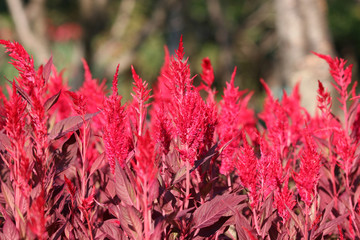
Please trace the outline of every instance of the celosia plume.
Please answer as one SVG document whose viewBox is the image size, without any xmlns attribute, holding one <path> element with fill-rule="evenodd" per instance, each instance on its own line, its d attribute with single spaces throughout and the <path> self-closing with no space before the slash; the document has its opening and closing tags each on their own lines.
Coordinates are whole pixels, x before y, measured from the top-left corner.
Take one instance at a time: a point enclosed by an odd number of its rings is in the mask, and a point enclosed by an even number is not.
<svg viewBox="0 0 360 240">
<path fill-rule="evenodd" d="M 121 99 L 122 97 L 118 95 L 117 80 L 118 76 L 119 66 L 118 66 L 115 74 L 113 80 L 112 92 L 111 96 L 106 99 L 104 103 L 103 111 L 105 118 L 104 137 L 103 135 L 104 140 L 106 156 L 107 156 L 111 171 L 114 173 L 115 169 L 115 161 L 119 162 L 120 166 L 123 166 L 128 153 L 128 142 L 126 124 L 126 113 L 124 107 L 125 106 L 121 106 Z"/>
<path fill-rule="evenodd" d="M 155 106 L 153 104 L 152 117 L 153 121 L 152 130 L 152 136 L 157 146 L 155 147 L 160 154 L 164 153 L 166 156 L 169 151 L 172 138 L 171 134 L 172 134 L 173 131 L 171 122 L 164 110 L 164 106 L 163 105 Z"/>
<path fill-rule="evenodd" d="M 233 161 L 240 179 L 243 186 L 248 189 L 251 206 L 254 208 L 257 206 L 259 198 L 258 193 L 258 169 L 257 171 L 258 162 L 253 149 L 249 144 L 246 139 L 244 132 L 242 136 L 243 140 L 243 146 L 240 147 L 236 157 L 236 161 Z"/>
<path fill-rule="evenodd" d="M 305 133 L 305 148 L 301 156 L 301 162 L 300 169 L 298 173 L 294 172 L 294 179 L 302 201 L 304 201 L 307 206 L 310 206 L 316 196 L 317 190 L 317 186 L 320 175 L 321 160 L 321 156 L 318 152 L 316 147 L 309 133 Z"/>
<path fill-rule="evenodd" d="M 135 94 L 131 93 L 132 96 L 134 100 L 134 104 L 133 106 L 135 110 L 137 117 L 136 116 L 137 128 L 137 133 L 138 135 L 142 135 L 145 121 L 147 113 L 147 108 L 150 104 L 146 103 L 152 96 L 150 96 L 150 89 L 148 89 L 148 84 L 146 81 L 142 81 L 142 79 L 137 75 L 133 66 L 131 66 L 132 74 L 134 80 L 133 85 L 134 85 L 133 90 Z"/>
<path fill-rule="evenodd" d="M 235 87 L 234 84 L 236 72 L 236 67 L 235 67 L 232 75 L 230 83 L 226 81 L 226 87 L 224 90 L 224 94 L 223 99 L 220 103 L 220 108 L 218 120 L 217 132 L 223 146 L 224 145 L 231 141 L 229 145 L 224 149 L 221 155 L 221 162 L 220 173 L 227 175 L 234 169 L 234 165 L 233 161 L 239 147 L 240 141 L 239 135 L 240 131 L 244 128 L 251 127 L 255 126 L 254 112 L 247 108 L 247 103 L 253 93 L 249 93 L 246 97 L 242 98 L 245 95 L 246 91 L 239 91 L 239 87 Z"/>
<path fill-rule="evenodd" d="M 347 92 L 348 87 L 351 83 L 352 77 L 352 69 L 353 65 L 351 64 L 345 68 L 347 61 L 341 58 L 340 59 L 336 57 L 334 58 L 328 55 L 325 55 L 313 52 L 315 55 L 323 59 L 329 64 L 330 72 L 335 82 L 336 83 L 332 83 L 332 84 L 341 96 L 339 100 L 342 105 L 343 109 L 346 108 L 346 102 L 349 97 L 348 90 Z"/>
<path fill-rule="evenodd" d="M 134 164 L 134 168 L 135 168 L 138 175 L 137 175 L 141 182 L 143 183 L 147 182 L 148 185 L 152 184 L 156 176 L 157 170 L 157 165 L 154 144 L 149 131 L 146 131 L 143 136 L 139 136 L 138 139 L 136 152 L 135 157 L 138 164 L 138 165 Z"/>
</svg>

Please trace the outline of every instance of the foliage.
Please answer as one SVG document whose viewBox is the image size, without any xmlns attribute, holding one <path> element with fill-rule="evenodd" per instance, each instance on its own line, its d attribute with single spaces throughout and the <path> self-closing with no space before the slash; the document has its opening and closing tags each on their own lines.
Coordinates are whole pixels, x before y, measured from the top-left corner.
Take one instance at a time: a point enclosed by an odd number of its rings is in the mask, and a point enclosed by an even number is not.
<svg viewBox="0 0 360 240">
<path fill-rule="evenodd" d="M 360 235 L 359 161 L 358 152 L 360 121 L 359 97 L 351 86 L 351 66 L 345 68 L 346 60 L 316 54 L 328 62 L 345 119 L 343 123 L 330 113 L 332 98 L 319 81 L 318 99 L 319 113 L 312 118 L 300 105 L 300 97 L 297 86 L 290 96 L 285 93 L 282 100 L 275 99 L 265 82 L 261 81 L 267 93 L 263 110 L 258 116 L 247 106 L 253 93 L 240 90 L 234 84 L 236 69 L 226 86 L 221 102 L 216 102 L 216 90 L 212 86 L 215 74 L 209 58 L 203 60 L 200 86 L 195 86 L 181 38 L 178 50 L 171 57 L 165 48 L 165 62 L 153 93 L 132 67 L 134 83 L 132 101 L 122 104 L 118 89 L 118 67 L 114 76 L 110 95 L 106 96 L 105 84 L 93 78 L 85 61 L 85 84 L 76 92 L 69 91 L 67 84 L 54 67 L 51 59 L 36 69 L 32 58 L 21 45 L 15 42 L 0 40 L 13 59 L 11 63 L 20 73 L 8 86 L 9 98 L 1 94 L 0 143 L 1 163 L 0 222 L 0 239 L 221 239 L 324 239 L 333 238 L 350 239 Z M 206 95 L 205 101 L 199 93 Z"/>
</svg>

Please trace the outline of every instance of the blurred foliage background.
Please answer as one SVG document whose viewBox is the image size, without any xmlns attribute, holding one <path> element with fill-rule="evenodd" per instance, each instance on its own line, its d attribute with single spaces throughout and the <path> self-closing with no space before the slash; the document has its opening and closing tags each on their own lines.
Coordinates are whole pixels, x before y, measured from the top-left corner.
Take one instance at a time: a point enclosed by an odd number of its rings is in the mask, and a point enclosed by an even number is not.
<svg viewBox="0 0 360 240">
<path fill-rule="evenodd" d="M 162 64 L 164 55 L 164 45 L 168 45 L 171 55 L 178 44 L 182 33 L 186 55 L 190 57 L 192 75 L 201 73 L 201 60 L 207 56 L 211 59 L 215 72 L 217 88 L 221 96 L 225 81 L 229 81 L 234 66 L 238 67 L 236 82 L 242 90 L 246 88 L 255 91 L 255 97 L 252 102 L 256 107 L 261 105 L 263 94 L 259 79 L 264 77 L 277 95 L 281 97 L 281 89 L 294 87 L 288 72 L 296 77 L 296 81 L 308 75 L 314 83 L 321 78 L 328 78 L 326 65 L 319 68 L 317 60 L 309 60 L 310 50 L 343 57 L 354 63 L 354 79 L 358 78 L 358 64 L 360 57 L 360 0 L 232 0 L 189 0 L 183 1 L 169 0 L 0 0 L 0 38 L 19 41 L 33 54 L 37 64 L 45 63 L 50 54 L 54 56 L 54 63 L 58 70 L 64 69 L 64 74 L 73 88 L 79 88 L 83 79 L 82 58 L 87 59 L 94 78 L 111 80 L 117 64 L 121 65 L 121 94 L 128 99 L 131 88 L 130 64 L 134 66 L 140 76 L 151 83 L 155 82 Z M 10 61 L 2 49 L 0 53 L 0 64 L 1 82 L 6 78 L 11 79 L 16 73 L 13 67 L 6 63 Z M 304 69 L 316 68 L 325 70 L 324 75 L 310 75 Z M 315 15 L 322 17 L 316 20 Z"/>
</svg>

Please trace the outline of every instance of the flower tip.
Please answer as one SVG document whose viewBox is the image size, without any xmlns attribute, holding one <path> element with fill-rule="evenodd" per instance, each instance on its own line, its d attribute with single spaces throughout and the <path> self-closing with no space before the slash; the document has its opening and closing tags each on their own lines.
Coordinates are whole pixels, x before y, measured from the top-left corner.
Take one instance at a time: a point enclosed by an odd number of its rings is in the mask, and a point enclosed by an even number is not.
<svg viewBox="0 0 360 240">
<path fill-rule="evenodd" d="M 233 86 L 234 86 L 235 76 L 236 76 L 237 66 L 235 66 L 231 77 L 231 82 L 229 83 Z"/>
</svg>

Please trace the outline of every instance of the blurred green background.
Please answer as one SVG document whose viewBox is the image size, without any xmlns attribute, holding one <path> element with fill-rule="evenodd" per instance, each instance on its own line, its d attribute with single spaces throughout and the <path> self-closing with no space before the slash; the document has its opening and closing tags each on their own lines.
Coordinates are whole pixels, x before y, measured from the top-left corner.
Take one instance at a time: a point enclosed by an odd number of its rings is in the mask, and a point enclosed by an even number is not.
<svg viewBox="0 0 360 240">
<path fill-rule="evenodd" d="M 130 64 L 134 66 L 139 76 L 153 84 L 159 73 L 164 57 L 164 45 L 168 45 L 171 55 L 178 44 L 181 34 L 183 35 L 185 52 L 189 59 L 192 75 L 201 73 L 201 59 L 208 56 L 213 63 L 216 79 L 216 86 L 221 95 L 225 81 L 229 81 L 234 66 L 238 67 L 236 83 L 242 89 L 248 88 L 255 91 L 254 105 L 260 105 L 263 94 L 258 78 L 263 78 L 275 89 L 291 87 L 286 74 L 292 68 L 286 65 L 290 49 L 280 50 L 291 45 L 284 42 L 284 34 L 295 35 L 291 32 L 299 26 L 298 22 L 308 19 L 307 28 L 311 27 L 313 33 L 321 32 L 322 28 L 328 29 L 326 34 L 325 52 L 348 59 L 354 64 L 354 79 L 357 79 L 360 48 L 360 0 L 321 0 L 317 1 L 297 0 L 208 0 L 118 0 L 1 0 L 0 5 L 0 39 L 19 40 L 34 57 L 37 64 L 45 63 L 51 53 L 54 57 L 54 63 L 58 70 L 65 69 L 64 74 L 74 89 L 80 86 L 83 79 L 82 58 L 87 59 L 94 78 L 111 80 L 117 64 L 121 65 L 121 94 L 128 99 L 131 86 Z M 7 63 L 10 59 L 0 50 L 0 64 L 1 82 L 6 78 L 11 79 L 16 73 L 13 67 Z M 293 65 L 305 62 L 301 58 L 311 51 L 323 51 L 317 47 L 312 48 L 313 43 L 304 42 L 302 51 L 306 53 L 300 56 Z M 324 16 L 322 25 L 313 24 L 310 13 L 315 8 Z M 286 16 L 296 20 L 281 33 L 282 25 Z M 303 33 L 295 41 L 306 41 L 300 38 L 312 38 Z M 296 12 L 302 8 L 302 13 Z M 292 7 L 286 9 L 287 4 Z"/>
</svg>

